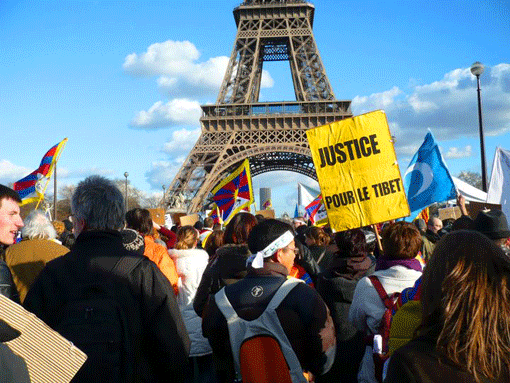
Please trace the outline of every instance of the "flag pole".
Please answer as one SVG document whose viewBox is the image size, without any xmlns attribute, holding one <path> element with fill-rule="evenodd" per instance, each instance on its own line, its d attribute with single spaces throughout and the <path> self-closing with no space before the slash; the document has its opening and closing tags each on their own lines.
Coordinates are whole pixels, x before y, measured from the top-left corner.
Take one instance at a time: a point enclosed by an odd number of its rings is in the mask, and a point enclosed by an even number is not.
<svg viewBox="0 0 510 383">
<path fill-rule="evenodd" d="M 54 211 L 53 220 L 57 221 L 57 164 L 55 161 L 54 170 Z"/>
<path fill-rule="evenodd" d="M 379 249 L 382 254 L 383 250 L 383 249 L 379 234 L 377 227 L 377 225 L 373 224 L 372 227 L 375 233 L 378 246 Z"/>
<path fill-rule="evenodd" d="M 37 210 L 39 206 L 39 205 L 42 200 L 43 195 L 41 195 L 40 194 L 39 199 L 36 205 L 35 210 Z"/>
<path fill-rule="evenodd" d="M 44 177 L 46 180 L 46 182 L 43 190 L 42 193 L 41 193 L 37 204 L 35 210 L 37 210 L 40 203 L 44 198 L 50 179 L 46 177 Z M 37 186 L 36 187 L 37 189 Z"/>
</svg>

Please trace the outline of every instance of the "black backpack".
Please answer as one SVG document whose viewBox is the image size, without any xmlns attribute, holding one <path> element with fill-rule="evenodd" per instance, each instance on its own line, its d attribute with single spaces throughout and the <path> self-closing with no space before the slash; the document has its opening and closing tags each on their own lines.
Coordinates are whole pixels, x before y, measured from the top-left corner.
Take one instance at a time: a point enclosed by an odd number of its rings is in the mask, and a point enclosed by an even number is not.
<svg viewBox="0 0 510 383">
<path fill-rule="evenodd" d="M 128 327 L 127 314 L 120 302 L 125 302 L 130 293 L 128 287 L 119 280 L 115 281 L 116 277 L 126 277 L 142 261 L 143 257 L 134 257 L 126 256 L 119 259 L 110 271 L 99 263 L 93 266 L 101 272 L 92 274 L 90 278 L 86 278 L 75 282 L 66 293 L 67 302 L 58 314 L 54 328 L 58 332 L 86 354 L 87 360 L 71 382 L 133 382 L 134 365 L 132 341 Z M 78 263 L 73 267 L 81 267 Z"/>
</svg>

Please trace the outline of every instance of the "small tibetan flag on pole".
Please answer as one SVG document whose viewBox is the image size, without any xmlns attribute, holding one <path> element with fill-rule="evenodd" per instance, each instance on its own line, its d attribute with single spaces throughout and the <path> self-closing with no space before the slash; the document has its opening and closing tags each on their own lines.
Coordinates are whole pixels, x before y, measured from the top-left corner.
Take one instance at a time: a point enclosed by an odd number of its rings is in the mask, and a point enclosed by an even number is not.
<svg viewBox="0 0 510 383">
<path fill-rule="evenodd" d="M 16 182 L 13 185 L 14 190 L 18 192 L 22 200 L 21 206 L 36 201 L 41 201 L 44 197 L 45 191 L 59 157 L 62 150 L 67 142 L 67 137 L 65 139 L 48 150 L 42 159 L 39 167 L 27 176 Z M 42 181 L 46 181 L 44 186 Z"/>
<path fill-rule="evenodd" d="M 225 226 L 233 216 L 244 208 L 250 206 L 254 201 L 251 183 L 251 179 L 249 163 L 248 159 L 245 159 L 241 165 L 215 188 L 212 192 L 214 201 L 220 210 Z"/>
</svg>

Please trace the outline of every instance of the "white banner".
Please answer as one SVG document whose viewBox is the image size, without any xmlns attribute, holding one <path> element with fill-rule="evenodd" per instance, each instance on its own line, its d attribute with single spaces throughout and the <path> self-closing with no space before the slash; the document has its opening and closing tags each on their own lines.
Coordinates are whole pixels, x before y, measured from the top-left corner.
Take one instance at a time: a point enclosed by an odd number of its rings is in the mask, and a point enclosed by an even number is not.
<svg viewBox="0 0 510 383">
<path fill-rule="evenodd" d="M 304 207 L 308 206 L 309 204 L 313 202 L 316 197 L 320 194 L 320 190 L 315 190 L 311 188 L 300 183 L 298 183 L 298 205 Z"/>
<path fill-rule="evenodd" d="M 501 204 L 502 211 L 504 212 L 507 217 L 510 217 L 510 151 L 499 148 L 496 149 L 491 178 L 487 195 L 487 203 Z"/>
</svg>

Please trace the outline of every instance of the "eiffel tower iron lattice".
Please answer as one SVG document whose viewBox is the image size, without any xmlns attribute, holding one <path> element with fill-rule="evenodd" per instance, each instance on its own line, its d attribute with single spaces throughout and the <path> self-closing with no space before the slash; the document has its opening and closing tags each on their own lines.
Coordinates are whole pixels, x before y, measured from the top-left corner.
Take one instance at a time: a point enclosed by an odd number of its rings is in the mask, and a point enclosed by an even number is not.
<svg viewBox="0 0 510 383">
<path fill-rule="evenodd" d="M 245 159 L 249 157 L 252 176 L 275 170 L 285 170 L 300 173 L 317 180 L 316 174 L 306 136 L 306 130 L 352 116 L 349 100 L 340 101 L 336 100 L 322 63 L 312 30 L 315 6 L 303 0 L 247 0 L 233 10 L 238 31 L 230 59 L 215 105 L 202 105 L 201 134 L 167 191 L 165 198 L 168 208 L 184 208 L 189 212 L 197 212 L 204 206 L 212 189 Z M 296 101 L 284 102 L 258 102 L 264 61 L 289 61 Z"/>
</svg>

